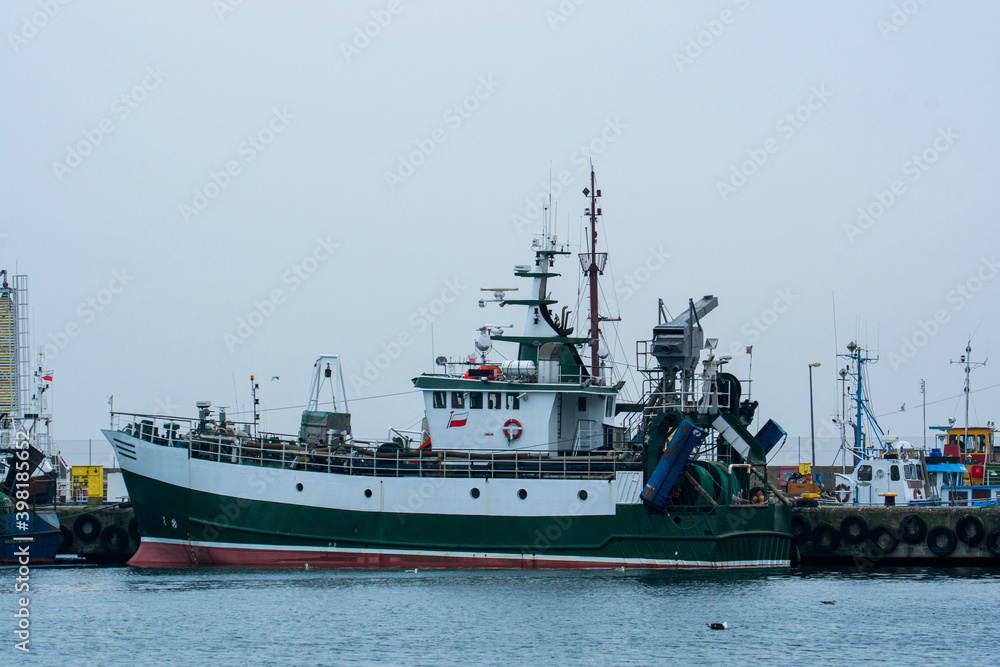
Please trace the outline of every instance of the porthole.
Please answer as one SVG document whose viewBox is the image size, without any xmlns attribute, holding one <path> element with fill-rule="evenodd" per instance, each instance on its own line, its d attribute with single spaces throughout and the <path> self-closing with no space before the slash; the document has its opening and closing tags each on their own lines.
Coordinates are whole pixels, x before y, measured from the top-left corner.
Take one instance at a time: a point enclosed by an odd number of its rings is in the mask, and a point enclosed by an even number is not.
<svg viewBox="0 0 1000 667">
<path fill-rule="evenodd" d="M 527 491 L 523 488 L 518 491 L 518 497 L 523 500 L 526 499 L 527 495 Z"/>
<path fill-rule="evenodd" d="M 366 489 L 364 493 L 365 497 L 367 498 L 371 498 L 372 496 L 372 490 L 370 489 Z"/>
<path fill-rule="evenodd" d="M 471 497 L 475 499 L 480 497 L 480 489 L 473 487 L 470 492 Z"/>
<path fill-rule="evenodd" d="M 578 493 L 578 498 L 582 501 L 583 501 L 587 500 L 588 496 L 588 494 L 586 490 L 580 490 Z"/>
<path fill-rule="evenodd" d="M 304 487 L 302 483 L 297 483 L 295 489 L 300 492 L 303 491 Z"/>
</svg>

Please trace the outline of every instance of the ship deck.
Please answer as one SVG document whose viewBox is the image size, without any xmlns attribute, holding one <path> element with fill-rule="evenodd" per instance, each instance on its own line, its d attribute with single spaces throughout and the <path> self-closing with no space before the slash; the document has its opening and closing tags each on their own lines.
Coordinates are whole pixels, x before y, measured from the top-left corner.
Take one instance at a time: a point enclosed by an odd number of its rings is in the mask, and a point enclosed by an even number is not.
<svg viewBox="0 0 1000 667">
<path fill-rule="evenodd" d="M 555 455 L 543 452 L 514 450 L 436 451 L 429 449 L 406 449 L 393 442 L 361 441 L 354 440 L 334 446 L 315 446 L 299 442 L 292 436 L 265 433 L 253 438 L 237 428 L 208 430 L 200 427 L 196 421 L 182 418 L 116 413 L 123 424 L 114 425 L 116 431 L 160 446 L 186 449 L 190 458 L 227 464 L 297 470 L 332 474 L 383 477 L 433 477 L 555 479 L 613 479 L 619 471 L 641 471 L 641 455 L 631 449 L 611 449 L 588 453 Z M 187 428 L 180 428 L 187 421 Z"/>
</svg>

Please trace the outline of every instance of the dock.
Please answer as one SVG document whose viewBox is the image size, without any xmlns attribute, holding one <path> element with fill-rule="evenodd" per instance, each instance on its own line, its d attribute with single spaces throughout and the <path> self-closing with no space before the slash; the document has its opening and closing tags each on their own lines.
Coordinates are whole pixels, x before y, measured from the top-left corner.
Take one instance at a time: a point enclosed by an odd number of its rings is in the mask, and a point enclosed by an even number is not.
<svg viewBox="0 0 1000 667">
<path fill-rule="evenodd" d="M 92 505 L 57 505 L 52 509 L 59 517 L 61 532 L 59 555 L 73 555 L 85 558 L 89 562 L 112 563 L 126 563 L 138 549 L 140 536 L 132 507 L 127 503 Z"/>
<path fill-rule="evenodd" d="M 864 567 L 915 565 L 1000 567 L 1000 508 L 949 506 L 939 507 L 899 506 L 822 505 L 817 507 L 797 507 L 793 509 L 791 528 L 797 549 L 797 563 L 801 565 L 853 565 Z"/>
</svg>

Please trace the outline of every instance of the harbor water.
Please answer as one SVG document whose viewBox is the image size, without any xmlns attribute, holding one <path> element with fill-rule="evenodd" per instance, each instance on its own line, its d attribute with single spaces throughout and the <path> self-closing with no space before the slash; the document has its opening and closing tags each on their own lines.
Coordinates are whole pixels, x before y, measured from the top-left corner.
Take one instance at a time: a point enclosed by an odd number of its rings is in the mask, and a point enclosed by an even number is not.
<svg viewBox="0 0 1000 667">
<path fill-rule="evenodd" d="M 33 567 L 30 577 L 30 655 L 14 649 L 15 568 L 1 568 L 4 627 L 0 664 L 66 665 L 205 664 L 217 665 L 272 664 L 340 665 L 382 663 L 396 665 L 487 664 L 854 664 L 858 663 L 996 665 L 993 643 L 1000 604 L 1000 571 L 985 569 L 789 569 L 758 571 L 530 571 L 192 570 L 141 570 L 124 567 Z M 726 622 L 727 630 L 710 630 L 711 622 Z"/>
</svg>

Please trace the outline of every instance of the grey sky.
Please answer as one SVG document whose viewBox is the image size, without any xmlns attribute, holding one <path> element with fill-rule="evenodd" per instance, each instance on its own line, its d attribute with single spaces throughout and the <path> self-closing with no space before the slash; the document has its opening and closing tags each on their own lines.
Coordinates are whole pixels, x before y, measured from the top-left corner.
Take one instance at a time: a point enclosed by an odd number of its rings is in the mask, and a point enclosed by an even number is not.
<svg viewBox="0 0 1000 667">
<path fill-rule="evenodd" d="M 621 288 L 608 313 L 621 316 L 617 361 L 634 363 L 634 340 L 649 336 L 660 296 L 675 313 L 692 297 L 715 293 L 721 306 L 704 321 L 709 334 L 736 351 L 732 368 L 743 378 L 753 344 L 753 398 L 793 435 L 809 433 L 807 363 L 821 361 L 815 376 L 817 422 L 829 423 L 839 403 L 835 354 L 855 338 L 882 357 L 870 370 L 875 407 L 885 427 L 911 437 L 921 434 L 919 379 L 927 378 L 929 402 L 958 395 L 963 381 L 955 360 L 973 331 L 974 358 L 982 359 L 998 326 L 996 159 L 1000 6 L 978 2 L 496 2 L 246 2 L 94 3 L 18 0 L 0 8 L 0 81 L 5 99 L 0 108 L 0 266 L 29 274 L 35 346 L 48 344 L 56 438 L 97 438 L 113 392 L 116 409 L 189 414 L 200 398 L 235 407 L 248 405 L 249 374 L 259 376 L 265 408 L 304 404 L 313 359 L 322 352 L 343 354 L 350 398 L 407 392 L 412 377 L 431 368 L 431 319 L 435 353 L 465 357 L 481 323 L 521 325 L 521 311 L 477 308 L 480 286 L 517 286 L 510 269 L 529 260 L 530 235 L 541 226 L 529 202 L 564 175 L 557 201 L 559 237 L 578 244 L 587 151 L 593 153 L 605 216 L 600 239 L 611 254 L 603 292 Z M 414 395 L 352 403 L 356 433 L 375 436 L 418 421 L 422 407 Z M 555 296 L 575 307 L 579 266 L 569 257 Z M 978 422 L 998 417 L 998 389 L 974 394 Z M 962 414 L 956 398 L 928 406 L 929 424 Z M 297 409 L 265 413 L 271 429 L 293 431 L 299 414 Z M 997 384 L 993 362 L 973 375 L 974 388 Z"/>
</svg>

